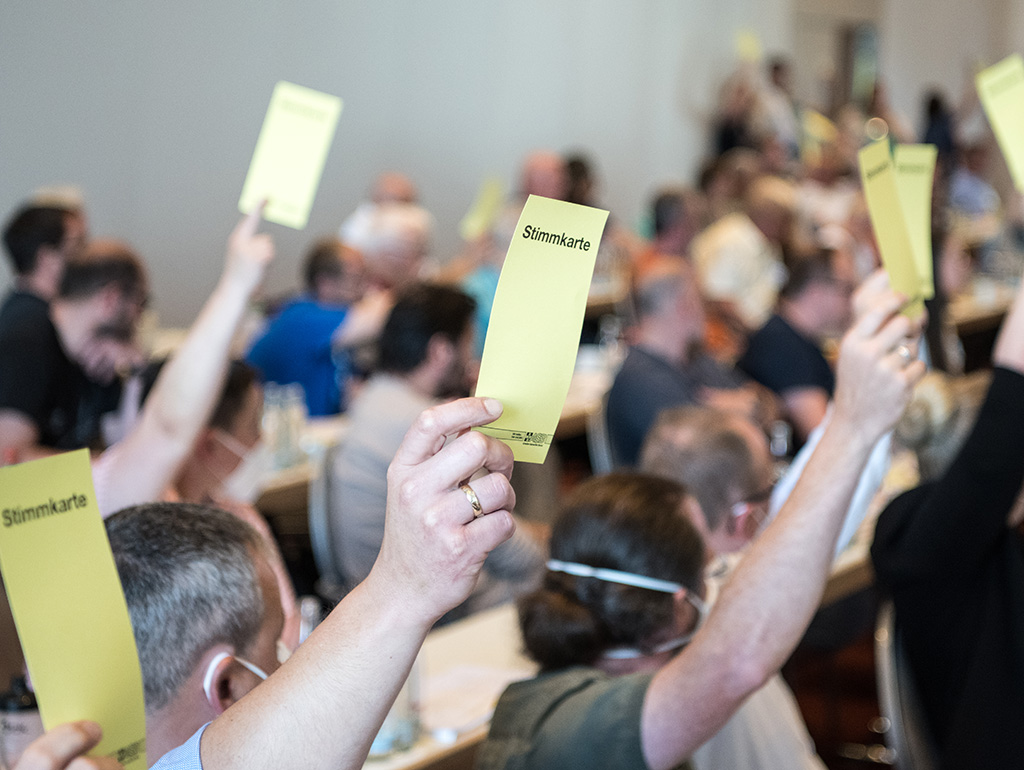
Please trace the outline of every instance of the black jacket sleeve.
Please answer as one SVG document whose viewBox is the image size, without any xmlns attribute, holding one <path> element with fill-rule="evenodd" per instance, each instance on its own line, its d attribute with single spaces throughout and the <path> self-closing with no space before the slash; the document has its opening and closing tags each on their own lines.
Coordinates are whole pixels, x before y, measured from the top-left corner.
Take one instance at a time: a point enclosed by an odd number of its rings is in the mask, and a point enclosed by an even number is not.
<svg viewBox="0 0 1024 770">
<path fill-rule="evenodd" d="M 877 578 L 884 587 L 894 590 L 924 581 L 933 587 L 949 584 L 960 584 L 986 565 L 1006 534 L 1008 514 L 1024 481 L 1024 375 L 1014 371 L 997 368 L 975 425 L 956 459 L 941 479 L 914 489 L 894 499 L 879 517 L 871 552 Z"/>
</svg>

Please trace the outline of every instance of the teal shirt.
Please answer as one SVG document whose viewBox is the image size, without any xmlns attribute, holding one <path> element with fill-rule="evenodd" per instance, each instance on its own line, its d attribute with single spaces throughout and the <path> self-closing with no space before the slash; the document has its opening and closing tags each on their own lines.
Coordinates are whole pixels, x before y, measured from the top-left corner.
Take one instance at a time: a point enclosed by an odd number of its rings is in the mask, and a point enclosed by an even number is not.
<svg viewBox="0 0 1024 770">
<path fill-rule="evenodd" d="M 477 357 L 481 357 L 489 322 L 490 316 L 500 274 L 500 269 L 489 265 L 482 265 L 464 278 L 462 282 L 462 290 L 475 300 L 476 304 L 474 323 L 476 335 L 475 343 Z"/>
</svg>

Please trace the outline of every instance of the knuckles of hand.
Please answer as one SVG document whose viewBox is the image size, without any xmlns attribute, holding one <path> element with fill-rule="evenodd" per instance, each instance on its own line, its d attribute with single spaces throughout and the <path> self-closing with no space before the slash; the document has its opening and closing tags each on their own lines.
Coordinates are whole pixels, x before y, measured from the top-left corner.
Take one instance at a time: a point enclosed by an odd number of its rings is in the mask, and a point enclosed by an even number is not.
<svg viewBox="0 0 1024 770">
<path fill-rule="evenodd" d="M 404 507 L 412 505 L 421 504 L 424 497 L 423 480 L 414 475 L 402 478 L 395 485 L 397 496 L 397 501 L 399 505 Z"/>
<path fill-rule="evenodd" d="M 437 436 L 441 434 L 439 414 L 441 414 L 441 406 L 433 406 L 421 413 L 417 421 L 416 428 L 419 433 L 430 436 Z"/>
<path fill-rule="evenodd" d="M 468 457 L 478 458 L 482 462 L 487 455 L 491 440 L 484 434 L 478 431 L 469 431 L 457 440 Z"/>
</svg>

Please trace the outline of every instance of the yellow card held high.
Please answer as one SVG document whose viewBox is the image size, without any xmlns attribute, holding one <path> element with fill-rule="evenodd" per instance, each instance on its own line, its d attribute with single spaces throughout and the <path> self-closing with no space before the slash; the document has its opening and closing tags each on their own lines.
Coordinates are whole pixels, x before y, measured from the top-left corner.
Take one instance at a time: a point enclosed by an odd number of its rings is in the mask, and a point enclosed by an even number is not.
<svg viewBox="0 0 1024 770">
<path fill-rule="evenodd" d="M 914 250 L 903 209 L 893 161 L 887 140 L 882 138 L 859 151 L 859 164 L 862 183 L 871 221 L 883 263 L 889 276 L 892 288 L 908 297 L 909 301 L 903 312 L 910 317 L 918 317 L 923 311 L 923 285 L 915 263 Z"/>
<path fill-rule="evenodd" d="M 504 189 L 501 180 L 496 178 L 490 178 L 483 182 L 470 209 L 460 222 L 459 228 L 460 234 L 465 241 L 471 242 L 481 237 L 490 231 L 501 210 L 504 197 Z"/>
<path fill-rule="evenodd" d="M 519 220 L 500 275 L 487 332 L 476 395 L 494 397 L 504 404 L 504 412 L 496 422 L 478 429 L 509 444 L 517 461 L 543 463 L 565 402 L 572 375 L 596 257 L 608 212 L 580 205 L 530 195 Z"/>
<path fill-rule="evenodd" d="M 932 227 L 931 202 L 937 151 L 933 144 L 901 144 L 896 147 L 893 160 L 900 202 L 909 238 L 923 298 L 930 299 L 934 296 L 934 285 L 932 251 Z"/>
<path fill-rule="evenodd" d="M 145 717 L 142 679 L 130 619 L 93 488 L 88 450 L 81 450 L 0 469 L 0 567 L 45 728 L 84 718 L 100 723 L 104 737 L 91 754 L 113 756 L 129 770 L 144 770 L 147 766 L 145 748 Z"/>
<path fill-rule="evenodd" d="M 1017 53 L 978 73 L 976 80 L 978 93 L 990 123 L 996 136 L 1017 190 L 1024 194 L 1024 59 Z"/>
<path fill-rule="evenodd" d="M 337 97 L 281 80 L 275 87 L 254 152 L 239 202 L 239 210 L 246 214 L 265 197 L 268 202 L 263 214 L 266 220 L 300 230 L 306 226 L 341 111 L 343 102 Z"/>
</svg>

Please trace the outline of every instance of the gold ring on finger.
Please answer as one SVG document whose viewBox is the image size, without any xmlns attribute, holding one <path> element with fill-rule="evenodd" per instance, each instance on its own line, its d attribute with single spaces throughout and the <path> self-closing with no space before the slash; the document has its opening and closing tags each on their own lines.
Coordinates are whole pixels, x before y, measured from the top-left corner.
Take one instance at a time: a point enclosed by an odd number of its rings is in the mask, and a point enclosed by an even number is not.
<svg viewBox="0 0 1024 770">
<path fill-rule="evenodd" d="M 483 516 L 484 512 L 479 498 L 476 493 L 468 483 L 464 483 L 460 485 L 460 490 L 464 493 L 472 508 L 474 518 L 479 518 Z"/>
</svg>

